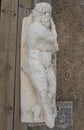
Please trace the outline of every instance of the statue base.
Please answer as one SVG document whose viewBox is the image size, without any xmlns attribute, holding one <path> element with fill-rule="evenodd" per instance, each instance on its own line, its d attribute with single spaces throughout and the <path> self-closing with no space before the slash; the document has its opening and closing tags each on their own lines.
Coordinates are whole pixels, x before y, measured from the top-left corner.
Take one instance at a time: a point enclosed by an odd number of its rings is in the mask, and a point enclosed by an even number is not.
<svg viewBox="0 0 84 130">
<path fill-rule="evenodd" d="M 72 109 L 73 107 L 73 103 L 69 101 L 67 102 L 57 102 L 57 117 L 55 121 L 55 125 L 54 129 L 59 130 L 72 130 L 73 126 L 73 121 L 72 123 L 73 117 Z M 39 126 L 37 127 L 41 126 L 45 126 L 46 128 L 45 123 L 30 123 L 29 122 L 28 127 L 32 127 Z"/>
</svg>

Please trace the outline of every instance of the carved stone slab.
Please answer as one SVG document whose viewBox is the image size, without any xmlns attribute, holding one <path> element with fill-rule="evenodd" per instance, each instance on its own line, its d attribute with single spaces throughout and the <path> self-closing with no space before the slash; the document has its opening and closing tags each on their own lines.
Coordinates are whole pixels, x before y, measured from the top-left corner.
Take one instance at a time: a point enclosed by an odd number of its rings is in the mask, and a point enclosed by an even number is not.
<svg viewBox="0 0 84 130">
<path fill-rule="evenodd" d="M 55 25 L 52 17 L 51 16 L 52 8 L 50 5 L 50 4 L 44 2 L 42 3 L 38 3 L 32 11 L 31 15 L 23 19 L 22 29 L 21 50 L 21 122 L 28 123 L 45 123 L 49 128 L 53 128 L 54 127 L 55 119 L 57 115 L 56 98 L 56 70 L 55 72 L 56 64 L 56 53 L 59 49 L 58 50 L 57 34 Z"/>
</svg>

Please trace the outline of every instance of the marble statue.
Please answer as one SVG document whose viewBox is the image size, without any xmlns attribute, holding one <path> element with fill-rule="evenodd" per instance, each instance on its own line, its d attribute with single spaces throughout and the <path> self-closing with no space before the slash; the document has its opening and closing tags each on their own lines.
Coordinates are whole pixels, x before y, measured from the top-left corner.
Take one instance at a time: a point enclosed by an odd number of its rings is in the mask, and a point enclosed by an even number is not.
<svg viewBox="0 0 84 130">
<path fill-rule="evenodd" d="M 50 5 L 47 3 L 43 2 L 36 4 L 36 5 L 31 14 L 27 17 L 23 19 L 22 33 L 21 46 L 21 122 L 32 123 L 30 124 L 39 123 L 45 123 L 49 128 L 53 128 L 54 126 L 55 119 L 57 115 L 56 103 L 55 98 L 56 100 L 56 77 L 55 73 L 56 73 L 53 68 L 52 57 L 55 52 L 55 55 L 58 50 L 57 35 L 54 23 L 51 15 L 52 9 Z"/>
</svg>

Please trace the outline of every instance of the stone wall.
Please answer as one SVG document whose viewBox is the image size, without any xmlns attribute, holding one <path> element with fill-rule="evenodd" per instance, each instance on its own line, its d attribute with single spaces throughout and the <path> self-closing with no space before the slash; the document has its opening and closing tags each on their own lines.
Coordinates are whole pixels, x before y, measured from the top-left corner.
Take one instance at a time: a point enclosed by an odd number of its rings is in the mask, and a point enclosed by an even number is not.
<svg viewBox="0 0 84 130">
<path fill-rule="evenodd" d="M 57 55 L 58 60 L 57 61 L 57 100 L 60 101 L 69 101 L 67 100 L 73 101 L 73 115 L 74 129 L 72 130 L 83 130 L 84 128 L 84 22 L 84 2 L 79 0 L 53 0 L 52 3 L 53 10 L 53 14 L 54 20 L 56 24 L 58 35 L 59 50 L 60 50 Z"/>
</svg>

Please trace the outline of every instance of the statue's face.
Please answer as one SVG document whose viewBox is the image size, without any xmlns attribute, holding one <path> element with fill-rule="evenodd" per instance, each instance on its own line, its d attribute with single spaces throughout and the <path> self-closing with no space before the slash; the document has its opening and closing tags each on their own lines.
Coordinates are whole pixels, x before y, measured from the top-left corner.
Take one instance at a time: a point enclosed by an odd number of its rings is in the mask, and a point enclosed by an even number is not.
<svg viewBox="0 0 84 130">
<path fill-rule="evenodd" d="M 47 3 L 40 3 L 36 5 L 34 10 L 33 11 L 34 20 L 39 22 L 44 25 L 44 26 L 49 28 L 51 20 L 51 13 L 52 9 L 51 6 Z"/>
</svg>

